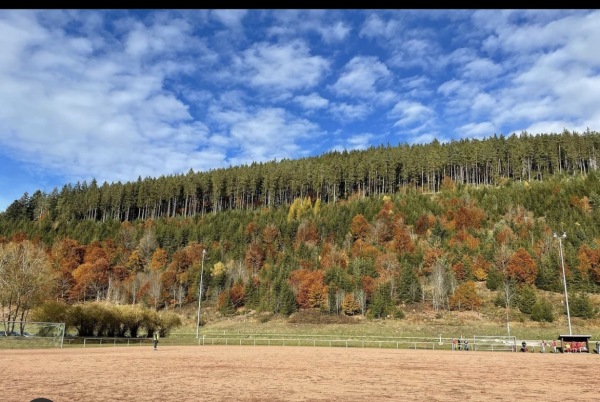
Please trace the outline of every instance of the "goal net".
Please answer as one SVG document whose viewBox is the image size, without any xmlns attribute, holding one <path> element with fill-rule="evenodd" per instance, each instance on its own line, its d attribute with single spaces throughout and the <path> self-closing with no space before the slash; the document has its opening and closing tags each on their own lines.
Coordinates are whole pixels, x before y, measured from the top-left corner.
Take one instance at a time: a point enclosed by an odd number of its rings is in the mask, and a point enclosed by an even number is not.
<svg viewBox="0 0 600 402">
<path fill-rule="evenodd" d="M 480 350 L 503 351 L 516 351 L 516 336 L 498 335 L 494 335 L 490 336 L 484 335 L 475 335 L 473 338 L 473 350 Z"/>
<path fill-rule="evenodd" d="M 63 347 L 65 331 L 65 323 L 40 322 L 20 321 L 0 321 L 0 345 L 8 347 L 23 348 L 46 347 Z"/>
</svg>

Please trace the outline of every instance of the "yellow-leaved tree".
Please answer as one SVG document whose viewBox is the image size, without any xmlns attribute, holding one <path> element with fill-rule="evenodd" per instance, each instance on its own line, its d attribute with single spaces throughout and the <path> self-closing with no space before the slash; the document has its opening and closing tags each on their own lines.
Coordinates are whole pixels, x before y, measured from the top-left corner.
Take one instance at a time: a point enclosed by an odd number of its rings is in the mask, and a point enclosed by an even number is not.
<svg viewBox="0 0 600 402">
<path fill-rule="evenodd" d="M 6 322 L 8 327 L 4 330 L 11 332 L 15 330 L 15 321 L 26 321 L 30 309 L 39 305 L 48 294 L 49 290 L 53 284 L 53 278 L 51 274 L 49 257 L 41 246 L 36 245 L 29 241 L 23 241 L 0 244 L 0 314 L 1 320 Z"/>
</svg>

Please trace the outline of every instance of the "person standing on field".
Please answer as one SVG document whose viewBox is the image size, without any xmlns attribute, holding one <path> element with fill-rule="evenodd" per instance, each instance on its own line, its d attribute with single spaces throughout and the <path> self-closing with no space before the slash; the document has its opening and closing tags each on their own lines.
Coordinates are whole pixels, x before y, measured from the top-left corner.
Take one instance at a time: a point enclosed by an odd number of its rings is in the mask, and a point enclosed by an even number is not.
<svg viewBox="0 0 600 402">
<path fill-rule="evenodd" d="M 157 347 L 159 340 L 159 334 L 157 330 L 153 335 L 153 343 L 154 351 L 158 350 L 157 349 Z"/>
<path fill-rule="evenodd" d="M 541 353 L 545 353 L 546 347 L 546 341 L 544 340 L 542 340 L 541 345 Z"/>
<path fill-rule="evenodd" d="M 456 338 L 453 338 L 452 341 L 452 349 L 453 351 L 456 350 L 457 345 L 457 341 Z"/>
</svg>

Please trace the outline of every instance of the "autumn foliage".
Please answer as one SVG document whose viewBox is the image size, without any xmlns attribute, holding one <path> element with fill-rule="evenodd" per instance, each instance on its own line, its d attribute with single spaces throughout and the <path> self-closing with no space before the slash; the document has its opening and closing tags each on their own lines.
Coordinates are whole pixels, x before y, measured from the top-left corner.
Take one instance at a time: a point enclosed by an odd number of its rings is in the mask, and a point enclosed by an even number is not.
<svg viewBox="0 0 600 402">
<path fill-rule="evenodd" d="M 510 258 L 508 262 L 508 275 L 519 283 L 534 284 L 538 269 L 536 263 L 527 251 L 523 248 L 519 248 Z"/>
<path fill-rule="evenodd" d="M 475 285 L 474 281 L 468 281 L 463 283 L 456 289 L 454 293 L 449 299 L 449 305 L 451 309 L 456 310 L 478 310 L 482 304 L 482 300 L 480 296 L 478 296 Z"/>
</svg>

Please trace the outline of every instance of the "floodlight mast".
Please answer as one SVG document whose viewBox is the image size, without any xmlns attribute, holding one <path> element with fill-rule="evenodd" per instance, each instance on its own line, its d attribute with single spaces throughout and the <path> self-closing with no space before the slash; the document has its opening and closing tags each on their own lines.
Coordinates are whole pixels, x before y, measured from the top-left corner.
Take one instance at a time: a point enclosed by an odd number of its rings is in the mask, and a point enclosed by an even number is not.
<svg viewBox="0 0 600 402">
<path fill-rule="evenodd" d="M 200 338 L 199 337 L 200 316 L 201 310 L 201 302 L 202 294 L 203 280 L 204 260 L 206 252 L 205 248 L 204 250 L 203 248 L 202 255 L 201 272 L 199 286 L 199 296 L 198 301 L 197 318 L 196 339 Z"/>
<path fill-rule="evenodd" d="M 569 335 L 572 335 L 572 330 L 570 316 L 570 312 L 568 300 L 568 296 L 566 278 L 564 262 L 563 250 L 562 245 L 562 239 L 566 238 L 566 232 L 562 232 L 564 233 L 559 237 L 555 232 L 554 237 L 558 239 L 559 243 L 559 249 L 561 261 L 564 288 L 565 298 L 565 302 L 567 314 L 568 323 L 569 331 Z"/>
</svg>

